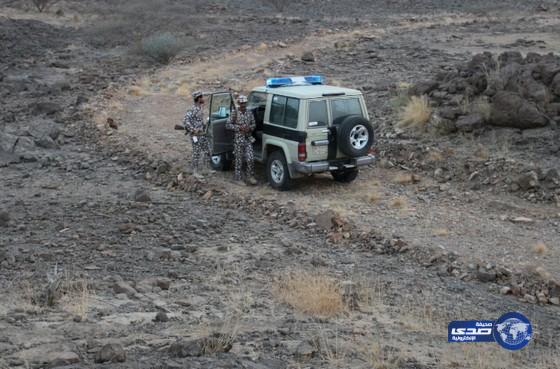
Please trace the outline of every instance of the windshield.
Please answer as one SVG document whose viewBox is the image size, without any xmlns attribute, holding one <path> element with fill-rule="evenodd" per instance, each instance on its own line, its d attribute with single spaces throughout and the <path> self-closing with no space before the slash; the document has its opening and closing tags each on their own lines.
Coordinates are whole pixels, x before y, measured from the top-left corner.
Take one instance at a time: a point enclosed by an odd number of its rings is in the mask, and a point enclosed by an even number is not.
<svg viewBox="0 0 560 369">
<path fill-rule="evenodd" d="M 337 99 L 331 100 L 331 105 L 332 115 L 333 121 L 336 121 L 338 118 L 350 115 L 358 115 L 363 116 L 363 115 L 360 103 L 359 98 L 348 98 L 344 99 Z"/>
</svg>

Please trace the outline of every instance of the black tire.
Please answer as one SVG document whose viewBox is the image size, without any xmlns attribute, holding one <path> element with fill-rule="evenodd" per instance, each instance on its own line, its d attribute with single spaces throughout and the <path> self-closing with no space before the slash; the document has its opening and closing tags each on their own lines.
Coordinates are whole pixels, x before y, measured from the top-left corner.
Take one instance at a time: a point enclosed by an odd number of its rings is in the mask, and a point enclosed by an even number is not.
<svg viewBox="0 0 560 369">
<path fill-rule="evenodd" d="M 212 155 L 210 158 L 210 164 L 211 168 L 217 171 L 228 171 L 231 167 L 231 160 L 228 159 L 226 153 L 221 153 L 223 154 Z"/>
<path fill-rule="evenodd" d="M 357 157 L 366 155 L 373 144 L 374 138 L 373 126 L 364 118 L 358 115 L 350 115 L 343 119 L 339 125 L 337 131 L 337 143 L 341 152 L 350 157 Z"/>
<path fill-rule="evenodd" d="M 353 181 L 358 177 L 359 171 L 358 169 L 351 169 L 349 170 L 344 170 L 332 171 L 331 174 L 332 175 L 334 180 L 338 182 L 345 183 L 349 183 Z"/>
<path fill-rule="evenodd" d="M 268 182 L 272 188 L 282 191 L 288 190 L 291 185 L 291 180 L 287 163 L 284 154 L 280 149 L 271 153 L 268 158 L 267 163 L 266 169 Z"/>
</svg>

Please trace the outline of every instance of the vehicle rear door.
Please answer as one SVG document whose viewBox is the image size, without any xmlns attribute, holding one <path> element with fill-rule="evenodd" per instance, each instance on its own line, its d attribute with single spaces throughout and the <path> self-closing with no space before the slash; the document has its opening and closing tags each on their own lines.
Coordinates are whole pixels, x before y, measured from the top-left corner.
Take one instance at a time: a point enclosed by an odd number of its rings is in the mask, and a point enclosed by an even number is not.
<svg viewBox="0 0 560 369">
<path fill-rule="evenodd" d="M 314 100 L 308 100 L 307 109 L 307 159 L 309 161 L 322 161 L 328 159 L 329 141 L 329 111 L 326 99 L 318 99 Z"/>
<path fill-rule="evenodd" d="M 208 132 L 211 145 L 212 155 L 233 151 L 233 131 L 228 130 L 225 128 L 226 122 L 230 115 L 233 108 L 234 108 L 232 95 L 228 92 L 218 92 L 210 95 L 209 112 L 209 127 Z"/>
</svg>

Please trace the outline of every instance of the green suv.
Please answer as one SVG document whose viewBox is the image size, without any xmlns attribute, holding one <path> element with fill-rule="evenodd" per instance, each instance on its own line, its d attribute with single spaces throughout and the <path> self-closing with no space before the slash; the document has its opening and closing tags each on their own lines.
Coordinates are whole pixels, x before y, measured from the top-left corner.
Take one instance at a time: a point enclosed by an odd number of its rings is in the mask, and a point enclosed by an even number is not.
<svg viewBox="0 0 560 369">
<path fill-rule="evenodd" d="M 248 109 L 253 112 L 257 125 L 254 135 L 255 139 L 254 146 L 255 160 L 265 164 L 268 182 L 273 188 L 281 190 L 289 189 L 292 180 L 297 178 L 315 173 L 330 172 L 335 180 L 341 182 L 350 182 L 357 178 L 359 167 L 374 163 L 375 159 L 371 152 L 374 137 L 363 96 L 359 90 L 324 85 L 322 76 L 308 76 L 306 77 L 285 77 L 268 79 L 266 86 L 256 88 L 249 94 Z M 226 121 L 234 107 L 232 95 L 228 92 L 213 93 L 210 98 L 209 133 L 212 151 L 211 166 L 217 170 L 228 170 L 233 156 L 233 132 L 224 129 Z"/>
</svg>

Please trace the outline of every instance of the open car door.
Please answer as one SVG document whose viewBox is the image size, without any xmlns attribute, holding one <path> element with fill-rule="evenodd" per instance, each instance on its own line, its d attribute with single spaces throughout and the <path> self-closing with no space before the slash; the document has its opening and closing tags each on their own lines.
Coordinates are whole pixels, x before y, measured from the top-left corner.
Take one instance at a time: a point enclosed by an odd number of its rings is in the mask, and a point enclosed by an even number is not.
<svg viewBox="0 0 560 369">
<path fill-rule="evenodd" d="M 233 151 L 233 131 L 226 130 L 225 126 L 227 120 L 230 115 L 233 108 L 233 97 L 228 91 L 210 94 L 209 115 L 209 132 L 212 154 L 213 155 L 217 155 L 227 153 Z"/>
</svg>

